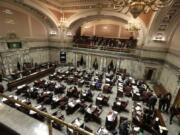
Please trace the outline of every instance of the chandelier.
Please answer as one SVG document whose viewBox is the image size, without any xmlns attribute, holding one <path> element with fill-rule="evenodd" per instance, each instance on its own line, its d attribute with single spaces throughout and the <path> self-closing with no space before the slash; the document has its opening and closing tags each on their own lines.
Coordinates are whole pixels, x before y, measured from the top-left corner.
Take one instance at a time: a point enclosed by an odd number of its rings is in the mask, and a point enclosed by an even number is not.
<svg viewBox="0 0 180 135">
<path fill-rule="evenodd" d="M 142 13 L 147 13 L 151 10 L 152 11 L 157 11 L 162 8 L 165 7 L 169 6 L 173 1 L 174 0 L 108 0 L 111 2 L 111 6 L 113 6 L 114 10 L 119 11 L 117 12 L 122 12 L 124 9 L 126 14 L 127 13 L 130 12 L 134 18 L 136 18 Z"/>
<path fill-rule="evenodd" d="M 64 17 L 64 13 L 63 11 L 63 16 L 60 18 L 58 27 L 59 27 L 61 31 L 65 31 L 67 27 L 66 26 L 66 18 Z"/>
<path fill-rule="evenodd" d="M 138 22 L 137 23 L 135 19 L 133 19 L 127 22 L 129 23 L 126 25 L 126 29 L 130 32 L 138 32 L 140 29 L 140 24 Z"/>
</svg>

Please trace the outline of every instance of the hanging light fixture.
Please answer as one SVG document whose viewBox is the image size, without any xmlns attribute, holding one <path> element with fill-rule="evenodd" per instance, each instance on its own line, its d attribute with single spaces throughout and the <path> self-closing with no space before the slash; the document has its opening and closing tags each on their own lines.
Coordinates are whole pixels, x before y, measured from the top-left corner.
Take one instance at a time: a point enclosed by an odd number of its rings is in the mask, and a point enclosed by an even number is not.
<svg viewBox="0 0 180 135">
<path fill-rule="evenodd" d="M 165 7 L 169 6 L 173 1 L 174 0 L 109 0 L 111 3 L 111 5 L 114 9 L 115 10 L 119 12 L 121 12 L 125 10 L 125 14 L 126 13 L 130 12 L 134 18 L 136 18 L 142 13 L 147 13 L 151 10 L 152 11 L 157 11 L 162 8 Z"/>
<path fill-rule="evenodd" d="M 138 32 L 140 30 L 140 26 L 139 22 L 136 21 L 138 20 L 132 19 L 130 20 L 129 20 L 126 26 L 126 29 L 130 32 Z"/>
<path fill-rule="evenodd" d="M 59 27 L 61 31 L 65 31 L 67 27 L 66 26 L 66 18 L 64 16 L 64 11 L 62 15 L 62 16 L 59 21 L 59 26 L 57 27 Z"/>
<path fill-rule="evenodd" d="M 61 34 L 60 33 L 61 37 L 60 38 L 62 42 L 62 47 L 61 51 L 64 51 L 65 37 L 67 31 L 66 22 L 67 21 L 64 15 L 64 12 L 62 12 L 62 15 L 59 21 L 59 26 L 58 24 L 59 31 Z"/>
</svg>

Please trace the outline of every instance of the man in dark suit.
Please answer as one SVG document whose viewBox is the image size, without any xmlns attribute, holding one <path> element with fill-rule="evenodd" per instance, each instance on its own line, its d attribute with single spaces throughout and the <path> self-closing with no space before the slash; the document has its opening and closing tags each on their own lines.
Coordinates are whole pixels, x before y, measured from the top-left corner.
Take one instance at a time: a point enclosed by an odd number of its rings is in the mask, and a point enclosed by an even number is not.
<svg viewBox="0 0 180 135">
<path fill-rule="evenodd" d="M 130 121 L 127 120 L 123 121 L 120 125 L 120 135 L 128 135 L 129 133 L 129 122 Z"/>
<path fill-rule="evenodd" d="M 173 117 L 180 114 L 180 108 L 173 105 L 172 105 L 170 109 L 170 124 L 172 124 Z"/>
<path fill-rule="evenodd" d="M 161 111 L 164 111 L 165 109 L 165 99 L 164 95 L 160 95 L 159 100 L 159 107 L 157 108 Z"/>
<path fill-rule="evenodd" d="M 165 107 L 165 112 L 167 112 L 168 113 L 171 101 L 172 97 L 171 93 L 167 93 L 165 96 L 165 105 L 166 109 Z"/>
<path fill-rule="evenodd" d="M 150 110 L 154 110 L 157 100 L 157 99 L 156 95 L 152 95 L 150 98 L 148 103 L 149 107 Z"/>
</svg>

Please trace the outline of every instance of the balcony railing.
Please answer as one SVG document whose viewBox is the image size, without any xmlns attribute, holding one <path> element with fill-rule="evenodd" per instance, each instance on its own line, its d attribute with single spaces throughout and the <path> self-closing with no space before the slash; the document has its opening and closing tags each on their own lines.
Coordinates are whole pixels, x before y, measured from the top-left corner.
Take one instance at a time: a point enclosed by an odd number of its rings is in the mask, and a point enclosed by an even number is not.
<svg viewBox="0 0 180 135">
<path fill-rule="evenodd" d="M 99 46 L 84 44 L 74 44 L 73 47 L 82 48 L 92 49 L 96 49 L 110 51 L 122 52 L 129 53 L 133 51 L 134 50 L 136 49 L 126 48 L 112 47 L 107 47 Z"/>
<path fill-rule="evenodd" d="M 56 122 L 57 124 L 62 125 L 73 130 L 73 133 L 76 135 L 82 134 L 83 135 L 93 135 L 93 134 L 81 128 L 75 126 L 71 124 L 57 118 L 45 112 L 39 110 L 31 106 L 21 102 L 22 101 L 16 100 L 15 99 L 8 96 L 4 94 L 0 93 L 0 97 L 6 98 L 8 100 L 13 103 L 21 105 L 21 106 L 30 111 L 31 110 L 38 113 L 40 115 L 46 118 L 48 122 L 46 123 L 48 123 L 48 127 L 49 135 L 52 135 L 52 121 Z"/>
</svg>

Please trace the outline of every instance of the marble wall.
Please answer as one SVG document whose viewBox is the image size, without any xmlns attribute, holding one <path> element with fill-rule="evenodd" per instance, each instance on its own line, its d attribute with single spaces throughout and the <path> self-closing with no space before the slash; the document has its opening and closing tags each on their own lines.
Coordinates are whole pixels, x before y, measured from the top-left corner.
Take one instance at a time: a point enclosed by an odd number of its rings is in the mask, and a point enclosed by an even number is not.
<svg viewBox="0 0 180 135">
<path fill-rule="evenodd" d="M 178 26 L 172 37 L 170 44 L 169 42 L 169 46 L 170 46 L 167 54 L 165 58 L 166 63 L 163 67 L 160 78 L 159 77 L 159 82 L 169 91 L 174 95 L 176 95 L 178 88 L 180 88 L 180 70 L 180 45 L 179 47 L 180 39 L 179 37 L 180 33 L 180 26 Z"/>
<path fill-rule="evenodd" d="M 179 81 L 179 73 L 175 70 L 167 65 L 164 65 L 160 75 L 160 77 L 158 81 L 159 83 L 163 85 L 166 89 L 168 91 L 173 95 L 174 98 L 177 93 L 178 87 L 179 89 L 179 83 L 178 85 Z"/>
<path fill-rule="evenodd" d="M 44 49 L 30 49 L 29 54 L 30 58 L 31 58 L 33 63 L 39 63 L 37 64 L 48 62 L 50 61 L 50 56 L 48 47 L 47 49 L 43 48 Z"/>
<path fill-rule="evenodd" d="M 1 69 L 0 71 L 7 75 L 11 73 L 15 70 L 17 69 L 17 65 L 18 61 L 22 66 L 24 62 L 37 63 L 49 62 L 50 60 L 49 48 L 46 46 L 48 46 L 48 42 L 44 40 L 43 41 L 31 40 L 26 41 L 17 39 L 14 40 L 14 42 L 17 41 L 22 43 L 22 48 L 20 49 L 8 49 L 6 41 L 11 42 L 13 41 L 11 40 L 1 40 L 0 43 L 0 57 L 1 61 L 0 63 L 2 64 L 0 68 Z"/>
<path fill-rule="evenodd" d="M 67 63 L 72 63 L 75 65 L 76 65 L 78 60 L 79 62 L 82 56 L 83 58 L 86 63 L 86 68 L 93 68 L 93 64 L 95 60 L 96 59 L 97 59 L 98 65 L 99 70 L 107 69 L 108 66 L 111 61 L 113 61 L 114 67 L 115 65 L 118 70 L 118 68 L 122 68 L 126 69 L 128 73 L 136 78 L 140 79 L 144 79 L 146 76 L 147 72 L 149 69 L 153 69 L 154 71 L 151 80 L 155 82 L 159 79 L 160 73 L 160 72 L 162 69 L 162 65 L 161 63 L 144 60 L 140 60 L 131 56 L 127 57 L 122 56 L 115 53 L 113 56 L 113 53 L 109 54 L 103 51 L 96 53 L 93 51 L 91 52 L 87 50 L 88 51 L 81 50 L 75 49 L 77 50 L 67 49 Z M 51 53 L 51 58 L 54 57 L 54 58 L 59 55 L 59 51 L 58 49 L 54 50 L 56 49 L 52 50 L 51 49 L 50 55 Z"/>
</svg>

